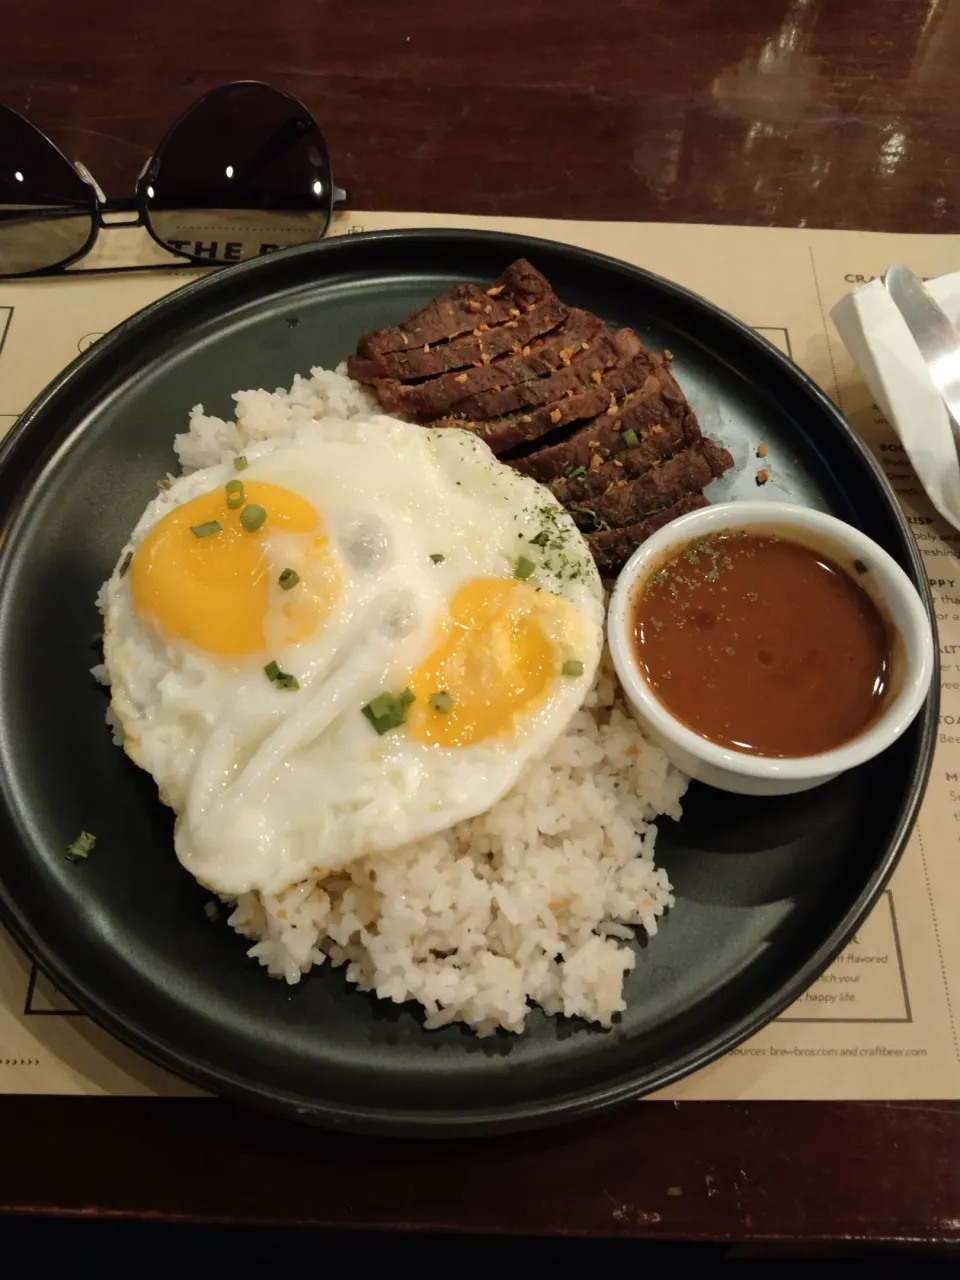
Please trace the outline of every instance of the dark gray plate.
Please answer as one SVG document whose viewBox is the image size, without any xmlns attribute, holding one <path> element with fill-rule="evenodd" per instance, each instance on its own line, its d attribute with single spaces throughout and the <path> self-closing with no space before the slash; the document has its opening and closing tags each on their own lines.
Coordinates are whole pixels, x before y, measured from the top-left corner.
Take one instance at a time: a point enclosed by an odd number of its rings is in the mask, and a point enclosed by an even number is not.
<svg viewBox="0 0 960 1280">
<path fill-rule="evenodd" d="M 661 1086 L 710 1061 L 774 1017 L 821 972 L 867 914 L 898 858 L 927 781 L 937 715 L 936 694 L 901 741 L 873 763 L 807 795 L 758 802 L 691 788 L 681 824 L 662 823 L 658 853 L 677 889 L 677 902 L 655 940 L 637 946 L 638 964 L 627 984 L 628 1011 L 610 1033 L 533 1013 L 526 1034 L 479 1040 L 456 1027 L 426 1033 L 416 1012 L 357 993 L 326 968 L 292 989 L 268 980 L 232 931 L 205 918 L 203 894 L 172 855 L 170 813 L 158 802 L 153 783 L 113 747 L 103 724 L 105 698 L 89 677 L 91 635 L 101 629 L 94 596 L 161 475 L 173 466 L 172 441 L 194 403 L 229 417 L 233 389 L 287 385 L 295 372 L 340 362 L 364 332 L 400 319 L 459 279 L 489 280 L 522 253 L 546 273 L 562 297 L 675 352 L 676 371 L 706 425 L 734 450 L 740 470 L 732 491 L 805 500 L 856 524 L 893 554 L 930 602 L 913 541 L 878 470 L 825 396 L 794 366 L 748 329 L 687 291 L 623 264 L 558 244 L 490 234 L 422 232 L 363 236 L 328 242 L 230 269 L 176 293 L 123 324 L 72 365 L 23 416 L 0 450 L 0 893 L 15 933 L 60 986 L 106 1028 L 149 1057 L 212 1090 L 326 1124 L 369 1130 L 449 1134 L 536 1126 L 578 1115 Z M 756 490 L 752 446 L 766 439 L 780 488 Z M 82 827 L 97 833 L 98 849 L 84 865 L 67 862 L 63 849 Z"/>
</svg>

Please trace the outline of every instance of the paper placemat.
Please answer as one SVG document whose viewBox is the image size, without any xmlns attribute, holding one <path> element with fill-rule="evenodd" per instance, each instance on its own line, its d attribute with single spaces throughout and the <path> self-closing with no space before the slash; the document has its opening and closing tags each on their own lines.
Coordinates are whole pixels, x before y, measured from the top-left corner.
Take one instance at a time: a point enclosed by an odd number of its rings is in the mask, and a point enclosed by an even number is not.
<svg viewBox="0 0 960 1280">
<path fill-rule="evenodd" d="M 960 930 L 956 929 L 960 882 L 960 535 L 942 523 L 925 498 L 899 443 L 859 379 L 829 319 L 829 310 L 848 290 L 881 274 L 892 261 L 905 261 L 922 277 L 942 274 L 960 265 L 960 238 L 781 229 L 608 223 L 354 212 L 337 216 L 332 233 L 430 226 L 509 230 L 584 246 L 648 268 L 693 289 L 756 328 L 808 372 L 833 398 L 882 463 L 912 526 L 936 600 L 943 678 L 940 736 L 931 782 L 915 832 L 891 884 L 861 931 L 825 975 L 773 1024 L 723 1059 L 657 1096 L 675 1099 L 960 1099 Z M 124 1049 L 69 1005 L 4 933 L 0 935 L 0 1093 L 189 1094 L 192 1089 Z M 192 269 L 158 273 L 103 275 L 75 272 L 68 278 L 0 283 L 0 433 L 9 428 L 38 391 L 78 353 L 125 317 L 200 273 Z M 129 254 L 131 231 L 113 233 Z M 111 261 L 108 232 L 100 261 Z M 145 239 L 143 247 L 153 261 L 157 251 Z"/>
</svg>

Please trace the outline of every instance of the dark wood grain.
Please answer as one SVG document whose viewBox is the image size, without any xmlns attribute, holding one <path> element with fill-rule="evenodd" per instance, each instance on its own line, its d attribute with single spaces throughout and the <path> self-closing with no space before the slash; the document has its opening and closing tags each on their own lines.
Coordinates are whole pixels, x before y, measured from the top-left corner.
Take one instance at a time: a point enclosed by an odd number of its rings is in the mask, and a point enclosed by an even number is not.
<svg viewBox="0 0 960 1280">
<path fill-rule="evenodd" d="M 205 89 L 233 77 L 264 78 L 292 90 L 314 111 L 329 136 L 338 178 L 352 188 L 356 207 L 524 215 L 960 232 L 960 4 L 955 0 L 607 0 L 490 0 L 468 6 L 443 0 L 222 0 L 172 0 L 144 5 L 122 0 L 5 0 L 0 45 L 0 96 L 51 134 L 69 156 L 83 159 L 111 195 L 124 195 L 170 122 Z M 0 1097 L 0 1207 L 29 1211 L 428 1229 L 709 1238 L 960 1238 L 960 1104 L 641 1104 L 565 1129 L 480 1143 L 432 1144 L 363 1140 L 299 1128 L 213 1102 Z"/>
<path fill-rule="evenodd" d="M 111 195 L 125 194 L 169 123 L 205 89 L 234 77 L 266 78 L 295 92 L 313 110 L 329 135 L 338 174 L 354 191 L 357 207 L 592 218 L 821 226 L 924 231 L 960 229 L 960 114 L 955 86 L 960 34 L 960 6 L 953 0 L 651 0 L 489 0 L 468 6 L 443 0 L 232 0 L 166 0 L 161 4 L 132 4 L 127 0 L 6 0 L 0 55 L 2 98 L 49 132 L 71 156 L 83 159 Z"/>
<path fill-rule="evenodd" d="M 0 1100 L 4 1153 L 0 1166 L 0 1207 L 30 1211 L 396 1229 L 706 1239 L 960 1239 L 960 1106 L 939 1104 L 747 1104 L 639 1102 L 583 1123 L 533 1134 L 466 1142 L 381 1141 L 334 1134 L 273 1120 L 212 1101 L 6 1098 Z"/>
</svg>

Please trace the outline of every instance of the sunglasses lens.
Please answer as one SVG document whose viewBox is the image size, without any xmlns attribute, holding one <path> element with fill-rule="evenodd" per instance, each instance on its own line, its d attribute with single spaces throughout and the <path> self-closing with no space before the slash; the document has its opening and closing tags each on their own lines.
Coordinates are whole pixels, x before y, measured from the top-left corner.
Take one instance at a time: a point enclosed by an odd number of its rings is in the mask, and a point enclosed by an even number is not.
<svg viewBox="0 0 960 1280">
<path fill-rule="evenodd" d="M 94 193 L 72 166 L 42 134 L 15 112 L 0 105 L 0 276 L 13 276 L 37 271 L 63 263 L 79 254 L 89 241 L 93 227 Z"/>
<path fill-rule="evenodd" d="M 264 84 L 235 84 L 211 92 L 182 118 L 163 142 L 146 176 L 144 188 L 147 216 L 154 235 L 168 248 L 214 262 L 240 261 L 277 249 L 322 238 L 328 224 L 331 206 L 331 175 L 326 143 L 315 121 L 296 100 Z"/>
</svg>

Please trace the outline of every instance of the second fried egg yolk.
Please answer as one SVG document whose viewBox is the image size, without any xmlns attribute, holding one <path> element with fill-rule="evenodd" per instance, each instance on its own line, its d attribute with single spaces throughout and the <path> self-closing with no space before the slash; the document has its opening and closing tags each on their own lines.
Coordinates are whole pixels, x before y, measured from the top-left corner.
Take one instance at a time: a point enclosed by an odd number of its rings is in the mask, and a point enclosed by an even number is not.
<svg viewBox="0 0 960 1280">
<path fill-rule="evenodd" d="M 437 645 L 409 679 L 409 690 L 416 696 L 409 717 L 410 733 L 418 741 L 443 747 L 463 747 L 512 732 L 517 718 L 529 715 L 545 702 L 564 658 L 575 654 L 580 625 L 578 612 L 570 602 L 518 580 L 480 579 L 466 583 L 454 596 Z M 445 695 L 436 707 L 430 700 L 437 694 Z"/>
<path fill-rule="evenodd" d="M 150 531 L 133 557 L 129 571 L 134 605 L 139 618 L 154 625 L 166 638 L 186 641 L 209 653 L 233 657 L 264 652 L 270 643 L 297 643 L 309 638 L 339 598 L 342 582 L 318 515 L 310 503 L 283 487 L 254 481 L 243 483 L 241 504 L 230 508 L 224 486 L 170 510 Z M 260 505 L 268 514 L 261 525 L 250 533 L 241 521 L 244 508 Z M 292 568 L 300 579 L 290 591 L 283 591 L 277 583 L 281 569 Z"/>
</svg>

